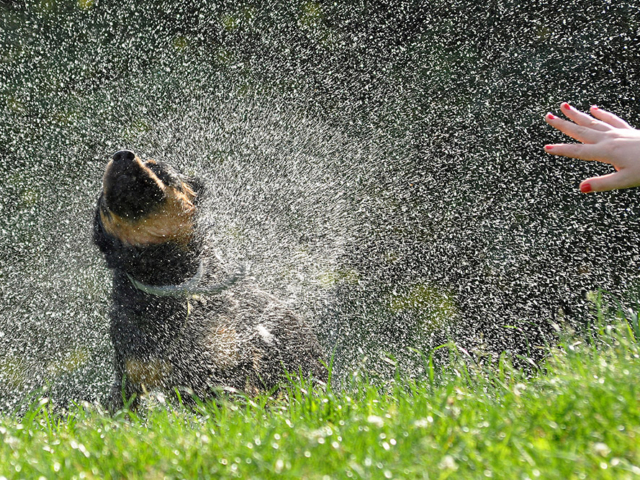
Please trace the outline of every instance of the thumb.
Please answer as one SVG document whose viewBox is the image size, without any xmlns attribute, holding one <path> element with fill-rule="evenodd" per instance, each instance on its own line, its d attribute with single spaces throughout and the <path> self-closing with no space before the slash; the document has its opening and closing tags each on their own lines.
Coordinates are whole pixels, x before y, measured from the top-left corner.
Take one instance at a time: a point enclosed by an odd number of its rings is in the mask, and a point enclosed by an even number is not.
<svg viewBox="0 0 640 480">
<path fill-rule="evenodd" d="M 632 177 L 626 171 L 622 170 L 617 172 L 602 176 L 589 178 L 580 184 L 580 192 L 585 193 L 607 191 L 618 189 L 623 189 L 637 186 L 636 182 L 634 182 Z"/>
</svg>

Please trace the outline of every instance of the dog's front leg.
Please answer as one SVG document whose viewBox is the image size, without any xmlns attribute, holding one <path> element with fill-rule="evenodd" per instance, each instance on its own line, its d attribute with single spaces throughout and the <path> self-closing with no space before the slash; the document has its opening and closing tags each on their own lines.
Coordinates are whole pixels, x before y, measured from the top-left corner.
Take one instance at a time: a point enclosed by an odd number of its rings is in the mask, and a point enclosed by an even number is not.
<svg viewBox="0 0 640 480">
<path fill-rule="evenodd" d="M 117 368 L 116 369 L 116 375 L 111 390 L 111 396 L 109 404 L 109 410 L 112 414 L 125 409 L 132 411 L 136 411 L 138 407 L 140 394 L 135 388 L 124 372 Z"/>
</svg>

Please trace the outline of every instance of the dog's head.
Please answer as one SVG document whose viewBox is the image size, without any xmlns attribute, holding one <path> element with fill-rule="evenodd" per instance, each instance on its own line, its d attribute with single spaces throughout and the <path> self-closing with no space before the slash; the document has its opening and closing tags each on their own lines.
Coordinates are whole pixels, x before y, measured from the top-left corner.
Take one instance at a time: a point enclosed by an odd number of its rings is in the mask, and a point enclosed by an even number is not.
<svg viewBox="0 0 640 480">
<path fill-rule="evenodd" d="M 105 255 L 110 268 L 120 267 L 134 274 L 143 259 L 149 264 L 149 258 L 174 257 L 192 253 L 196 244 L 194 237 L 198 198 L 202 191 L 202 184 L 195 179 L 185 177 L 166 164 L 152 160 L 143 161 L 131 151 L 124 150 L 116 153 L 108 164 L 103 179 L 102 191 L 98 200 L 94 225 L 94 241 Z"/>
</svg>

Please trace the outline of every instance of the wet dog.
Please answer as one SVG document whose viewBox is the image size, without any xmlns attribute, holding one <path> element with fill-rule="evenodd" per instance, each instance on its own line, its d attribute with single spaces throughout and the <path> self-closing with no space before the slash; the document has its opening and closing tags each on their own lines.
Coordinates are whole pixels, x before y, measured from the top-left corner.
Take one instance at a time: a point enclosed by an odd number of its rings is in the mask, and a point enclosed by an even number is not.
<svg viewBox="0 0 640 480">
<path fill-rule="evenodd" d="M 240 272 L 230 272 L 212 255 L 208 254 L 204 239 L 197 229 L 199 205 L 205 192 L 201 181 L 184 176 L 166 164 L 152 160 L 142 161 L 131 150 L 116 153 L 106 167 L 94 221 L 94 242 L 102 252 L 113 275 L 110 335 L 115 352 L 115 376 L 111 396 L 111 410 L 123 408 L 125 399 L 133 399 L 131 406 L 135 407 L 141 394 L 154 390 L 172 393 L 177 389 L 203 399 L 210 398 L 218 388 L 236 389 L 250 393 L 272 389 L 281 381 L 286 371 L 326 381 L 327 375 L 320 346 L 309 325 L 275 298 L 252 285 Z"/>
</svg>

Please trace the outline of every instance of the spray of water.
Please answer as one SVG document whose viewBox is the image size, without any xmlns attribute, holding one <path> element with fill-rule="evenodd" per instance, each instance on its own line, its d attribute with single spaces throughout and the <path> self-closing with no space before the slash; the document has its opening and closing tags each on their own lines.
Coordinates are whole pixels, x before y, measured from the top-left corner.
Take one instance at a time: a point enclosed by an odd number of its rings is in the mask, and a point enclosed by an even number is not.
<svg viewBox="0 0 640 480">
<path fill-rule="evenodd" d="M 630 191 L 584 197 L 577 192 L 578 181 L 607 168 L 544 156 L 539 146 L 556 139 L 540 119 L 560 101 L 605 105 L 638 126 L 637 89 L 637 26 L 635 2 L 572 1 L 564 14 L 545 4 L 522 6 L 455 2 L 400 2 L 387 6 L 293 2 L 282 5 L 248 3 L 59 1 L 0 6 L 0 377 L 0 407 L 11 408 L 29 392 L 47 385 L 49 395 L 60 401 L 103 398 L 111 380 L 111 347 L 108 340 L 109 274 L 90 241 L 91 221 L 104 167 L 110 155 L 123 147 L 166 162 L 203 179 L 209 191 L 203 209 L 203 231 L 212 249 L 226 262 L 250 261 L 256 281 L 310 320 L 336 365 L 338 379 L 361 367 L 371 374 L 389 375 L 400 364 L 408 374 L 420 375 L 422 352 L 452 339 L 477 359 L 493 359 L 504 349 L 533 358 L 564 324 L 579 328 L 589 310 L 589 292 L 601 286 L 620 295 L 636 288 L 639 235 L 637 195 Z"/>
</svg>

